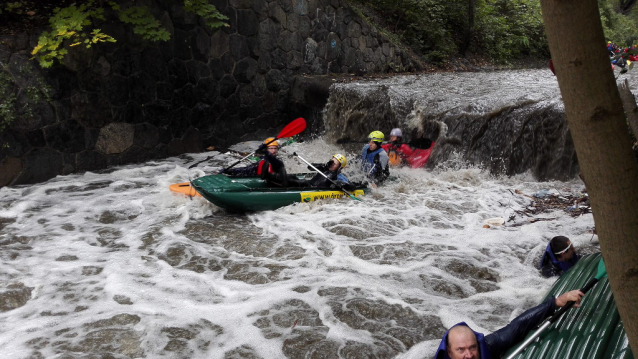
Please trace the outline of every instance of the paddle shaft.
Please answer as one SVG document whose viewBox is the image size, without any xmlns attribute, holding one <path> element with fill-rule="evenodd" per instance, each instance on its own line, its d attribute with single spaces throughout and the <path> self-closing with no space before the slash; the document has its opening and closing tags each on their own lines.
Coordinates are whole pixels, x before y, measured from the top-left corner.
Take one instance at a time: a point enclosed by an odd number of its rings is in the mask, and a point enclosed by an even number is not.
<svg viewBox="0 0 638 359">
<path fill-rule="evenodd" d="M 530 337 L 521 344 L 513 353 L 506 357 L 506 359 L 513 359 L 517 355 L 522 352 L 525 348 L 537 338 L 552 324 L 556 322 L 566 311 L 572 307 L 576 303 L 573 301 L 571 301 L 561 308 L 542 324 L 540 328 Z M 591 278 L 586 284 L 580 291 L 584 294 L 592 288 L 599 280 L 598 278 Z"/>
<path fill-rule="evenodd" d="M 228 167 L 223 170 L 225 171 L 232 168 L 243 161 L 244 160 L 254 155 L 256 151 L 251 152 L 251 153 L 244 157 L 232 164 Z M 275 137 L 275 138 L 264 144 L 267 146 L 271 143 L 276 141 L 278 138 L 279 137 Z"/>
<path fill-rule="evenodd" d="M 326 175 L 310 163 L 300 156 L 295 152 L 294 151 L 293 155 L 300 159 L 318 173 L 320 174 L 334 185 L 353 199 L 361 201 L 361 200 L 357 198 L 336 183 Z"/>
</svg>

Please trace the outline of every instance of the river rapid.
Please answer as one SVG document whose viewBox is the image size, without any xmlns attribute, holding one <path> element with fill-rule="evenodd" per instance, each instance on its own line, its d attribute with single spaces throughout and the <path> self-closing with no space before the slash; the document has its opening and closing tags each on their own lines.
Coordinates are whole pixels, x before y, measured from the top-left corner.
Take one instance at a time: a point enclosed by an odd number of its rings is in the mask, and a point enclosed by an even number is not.
<svg viewBox="0 0 638 359">
<path fill-rule="evenodd" d="M 560 209 L 528 217 L 518 214 L 532 201 L 514 190 L 531 195 L 546 188 L 562 195 L 580 196 L 585 187 L 580 180 L 539 182 L 529 173 L 497 177 L 455 155 L 431 169 L 393 169 L 393 180 L 357 201 L 346 199 L 297 204 L 270 211 L 243 214 L 229 213 L 200 198 L 190 198 L 169 192 L 168 185 L 211 173 L 239 157 L 214 151 L 113 168 L 99 172 L 59 176 L 42 184 L 0 188 L 0 358 L 431 358 L 446 328 L 463 320 L 475 330 L 488 334 L 539 302 L 555 280 L 541 277 L 536 267 L 550 237 L 566 234 L 583 254 L 598 251 L 598 237 L 590 233 L 594 225 L 591 213 L 575 217 Z M 313 162 L 322 162 L 343 149 L 320 138 L 283 147 L 281 154 L 290 172 L 308 171 L 289 154 L 296 152 Z M 506 224 L 485 228 L 487 219 L 502 217 Z M 212 155 L 211 161 L 189 170 L 191 164 Z M 346 157 L 353 159 L 359 149 L 350 149 Z M 356 178 L 354 165 L 345 174 Z"/>
</svg>

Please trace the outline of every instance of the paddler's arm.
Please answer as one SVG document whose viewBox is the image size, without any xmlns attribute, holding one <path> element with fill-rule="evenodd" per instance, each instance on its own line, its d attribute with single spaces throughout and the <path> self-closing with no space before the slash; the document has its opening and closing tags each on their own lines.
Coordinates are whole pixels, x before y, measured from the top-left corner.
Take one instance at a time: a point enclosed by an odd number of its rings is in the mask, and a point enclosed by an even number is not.
<svg viewBox="0 0 638 359">
<path fill-rule="evenodd" d="M 580 299 L 584 294 L 578 290 L 574 290 L 563 294 L 557 298 L 552 296 L 539 305 L 524 312 L 506 326 L 491 334 L 485 336 L 485 340 L 490 352 L 495 358 L 499 357 L 513 346 L 524 339 L 526 335 L 537 327 L 547 318 L 552 315 L 557 308 L 566 305 L 568 301 L 576 301 L 575 307 L 580 306 Z"/>
</svg>

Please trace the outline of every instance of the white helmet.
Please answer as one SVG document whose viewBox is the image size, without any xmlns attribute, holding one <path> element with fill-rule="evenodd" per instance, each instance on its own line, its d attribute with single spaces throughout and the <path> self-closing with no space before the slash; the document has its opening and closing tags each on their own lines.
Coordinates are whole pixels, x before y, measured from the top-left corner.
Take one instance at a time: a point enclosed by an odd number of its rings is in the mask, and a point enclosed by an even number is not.
<svg viewBox="0 0 638 359">
<path fill-rule="evenodd" d="M 402 133 L 401 129 L 397 128 L 393 128 L 390 133 L 390 136 L 402 137 Z"/>
</svg>

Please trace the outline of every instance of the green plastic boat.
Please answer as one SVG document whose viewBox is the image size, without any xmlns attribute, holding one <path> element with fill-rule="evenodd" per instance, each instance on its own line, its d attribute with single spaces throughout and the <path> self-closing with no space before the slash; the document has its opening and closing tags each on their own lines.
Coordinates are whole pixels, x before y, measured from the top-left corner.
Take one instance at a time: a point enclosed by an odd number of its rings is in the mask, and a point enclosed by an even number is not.
<svg viewBox="0 0 638 359">
<path fill-rule="evenodd" d="M 271 210 L 296 203 L 306 203 L 321 199 L 346 197 L 351 200 L 343 191 L 327 188 L 271 187 L 263 180 L 256 177 L 238 178 L 220 174 L 206 176 L 195 179 L 190 183 L 197 193 L 217 206 L 232 211 L 252 211 Z M 350 192 L 355 196 L 359 196 L 369 191 L 365 186 Z M 297 177 L 301 179 L 310 177 L 314 174 L 298 174 Z M 185 189 L 184 184 L 177 184 L 183 187 L 178 191 L 187 194 L 190 188 Z"/>
<path fill-rule="evenodd" d="M 633 355 L 615 303 L 607 277 L 605 276 L 586 294 L 581 303 L 581 308 L 571 308 L 523 351 L 513 358 L 517 359 L 555 359 L 559 358 L 580 359 L 634 359 Z M 546 296 L 557 296 L 567 291 L 582 288 L 588 280 L 596 276 L 601 255 L 597 253 L 582 258 L 569 272 L 558 279 Z M 509 350 L 505 357 L 514 352 L 520 343 Z"/>
</svg>

